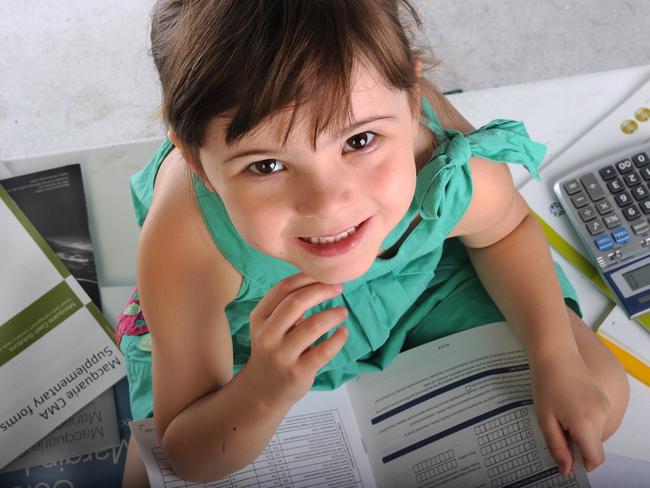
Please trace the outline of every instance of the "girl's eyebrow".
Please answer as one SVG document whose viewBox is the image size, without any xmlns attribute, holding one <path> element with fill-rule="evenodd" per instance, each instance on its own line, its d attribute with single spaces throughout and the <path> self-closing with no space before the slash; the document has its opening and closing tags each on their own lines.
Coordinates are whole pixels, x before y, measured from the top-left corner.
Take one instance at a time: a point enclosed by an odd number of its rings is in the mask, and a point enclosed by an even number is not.
<svg viewBox="0 0 650 488">
<path fill-rule="evenodd" d="M 333 139 L 339 138 L 361 126 L 379 120 L 390 120 L 398 118 L 393 115 L 377 115 L 375 116 L 371 116 L 354 122 L 348 126 L 338 131 L 333 135 Z M 223 161 L 223 165 L 234 160 L 249 156 L 261 154 L 270 154 L 278 151 L 277 148 L 250 148 L 235 153 Z"/>
<path fill-rule="evenodd" d="M 355 122 L 335 133 L 334 136 L 335 139 L 343 136 L 359 127 L 371 122 L 379 120 L 387 120 L 396 119 L 397 117 L 393 115 L 377 115 L 373 116 L 370 116 Z"/>
</svg>

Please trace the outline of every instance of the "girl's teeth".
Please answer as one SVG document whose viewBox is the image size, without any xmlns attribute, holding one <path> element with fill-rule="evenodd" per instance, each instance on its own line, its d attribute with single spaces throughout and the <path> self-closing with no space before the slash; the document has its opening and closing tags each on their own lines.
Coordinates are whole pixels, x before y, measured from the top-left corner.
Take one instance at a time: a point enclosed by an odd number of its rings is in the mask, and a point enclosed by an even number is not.
<svg viewBox="0 0 650 488">
<path fill-rule="evenodd" d="M 336 242 L 348 237 L 356 232 L 358 225 L 348 230 L 343 232 L 342 233 L 332 237 L 316 237 L 302 238 L 312 244 L 324 244 Z"/>
</svg>

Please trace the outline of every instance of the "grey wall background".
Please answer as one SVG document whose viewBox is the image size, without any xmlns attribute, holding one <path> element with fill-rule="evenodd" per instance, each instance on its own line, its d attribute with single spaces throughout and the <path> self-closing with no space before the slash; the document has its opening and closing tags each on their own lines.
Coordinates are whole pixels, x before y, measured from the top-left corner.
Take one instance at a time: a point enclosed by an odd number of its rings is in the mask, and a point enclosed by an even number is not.
<svg viewBox="0 0 650 488">
<path fill-rule="evenodd" d="M 164 133 L 157 114 L 159 89 L 148 50 L 148 15 L 153 0 L 0 0 L 0 159 L 4 159 L 128 141 L 159 136 Z M 430 75 L 443 91 L 458 89 L 466 91 L 614 69 L 650 63 L 650 0 L 414 0 L 425 21 L 427 37 L 435 55 L 441 62 Z"/>
</svg>

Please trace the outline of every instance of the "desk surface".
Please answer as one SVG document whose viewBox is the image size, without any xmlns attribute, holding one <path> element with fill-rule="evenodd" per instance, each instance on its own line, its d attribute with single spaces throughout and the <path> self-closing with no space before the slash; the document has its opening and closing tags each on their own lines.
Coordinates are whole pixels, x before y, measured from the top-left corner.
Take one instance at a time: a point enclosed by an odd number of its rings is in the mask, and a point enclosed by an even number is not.
<svg viewBox="0 0 650 488">
<path fill-rule="evenodd" d="M 547 161 L 551 160 L 626 98 L 637 87 L 650 77 L 650 65 L 635 68 L 458 94 L 448 98 L 473 125 L 478 127 L 495 118 L 509 118 L 523 120 L 533 138 L 548 144 Z M 135 253 L 138 230 L 133 217 L 128 184 L 128 176 L 143 167 L 161 140 L 153 139 L 117 145 L 9 161 L 4 164 L 11 175 L 18 175 L 54 166 L 79 162 L 82 166 L 91 228 L 96 254 L 99 282 L 102 287 L 128 285 L 135 283 Z M 623 472 L 627 474 L 626 486 L 648 486 L 633 482 L 641 475 L 650 480 L 650 463 L 632 463 L 612 455 L 605 465 L 590 476 L 596 486 L 613 486 L 610 481 Z M 633 435 L 635 425 L 648 422 L 642 415 L 650 403 L 648 389 L 636 382 L 633 386 L 634 418 L 628 416 L 615 442 L 625 444 L 625 435 Z M 513 165 L 512 170 L 516 184 L 521 184 L 529 175 L 521 168 Z M 650 438 L 645 451 L 650 453 Z"/>
</svg>

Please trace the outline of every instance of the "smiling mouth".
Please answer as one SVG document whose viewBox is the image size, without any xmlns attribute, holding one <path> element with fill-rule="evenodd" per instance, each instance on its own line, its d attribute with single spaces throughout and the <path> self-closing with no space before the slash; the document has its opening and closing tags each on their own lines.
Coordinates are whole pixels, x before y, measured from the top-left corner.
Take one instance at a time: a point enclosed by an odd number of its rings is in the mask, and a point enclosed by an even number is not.
<svg viewBox="0 0 650 488">
<path fill-rule="evenodd" d="M 314 244 L 329 244 L 343 240 L 354 234 L 365 221 L 364 221 L 336 235 L 332 236 L 323 237 L 319 236 L 299 237 L 299 239 L 307 243 Z"/>
</svg>

